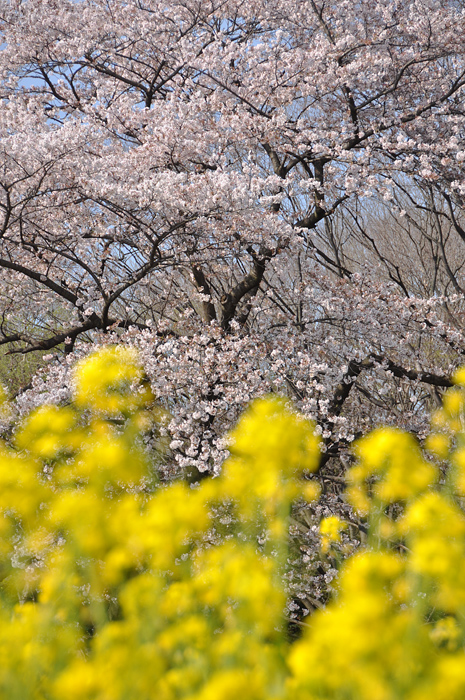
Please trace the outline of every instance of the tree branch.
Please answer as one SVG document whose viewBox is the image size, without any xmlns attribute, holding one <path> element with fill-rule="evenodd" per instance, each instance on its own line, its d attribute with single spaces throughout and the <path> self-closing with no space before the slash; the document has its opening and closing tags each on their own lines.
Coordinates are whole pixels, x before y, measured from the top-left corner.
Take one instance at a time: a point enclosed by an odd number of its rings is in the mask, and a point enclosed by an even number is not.
<svg viewBox="0 0 465 700">
<path fill-rule="evenodd" d="M 209 301 L 202 300 L 202 309 L 204 321 L 209 324 L 217 318 L 215 306 L 212 301 L 211 290 L 204 273 L 199 264 L 194 264 L 192 267 L 192 272 L 194 280 L 198 290 L 203 294 L 209 296 Z"/>
<path fill-rule="evenodd" d="M 328 407 L 328 412 L 322 426 L 327 430 L 332 430 L 334 418 L 341 414 L 344 404 L 361 372 L 377 366 L 391 373 L 398 378 L 421 382 L 436 387 L 448 388 L 454 385 L 449 377 L 432 373 L 407 369 L 380 355 L 371 352 L 367 357 L 360 361 L 352 360 L 350 361 L 341 381 L 337 386 L 332 399 Z M 330 458 L 336 456 L 340 445 L 340 441 L 329 438 L 325 439 L 326 451 L 321 455 L 320 468 L 325 465 Z"/>
<path fill-rule="evenodd" d="M 222 312 L 221 317 L 221 326 L 225 331 L 229 330 L 230 324 L 234 317 L 238 305 L 242 298 L 249 293 L 257 290 L 263 278 L 265 270 L 266 264 L 277 252 L 270 249 L 261 247 L 258 256 L 250 247 L 248 252 L 253 256 L 253 269 L 228 293 L 223 295 L 220 300 Z"/>
</svg>

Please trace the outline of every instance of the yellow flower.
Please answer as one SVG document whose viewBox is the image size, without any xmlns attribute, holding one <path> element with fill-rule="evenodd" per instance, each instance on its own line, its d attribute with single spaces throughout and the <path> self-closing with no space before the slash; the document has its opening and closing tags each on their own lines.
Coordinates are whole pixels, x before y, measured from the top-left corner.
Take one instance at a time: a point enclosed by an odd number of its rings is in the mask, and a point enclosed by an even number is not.
<svg viewBox="0 0 465 700">
<path fill-rule="evenodd" d="M 235 669 L 221 671 L 217 673 L 205 684 L 200 693 L 196 696 L 196 700 L 236 700 L 239 698 L 247 698 L 247 700 L 268 700 L 269 696 L 266 682 L 263 673 L 258 669 L 253 672 Z"/>
<path fill-rule="evenodd" d="M 144 374 L 135 349 L 118 346 L 111 346 L 98 351 L 84 359 L 76 365 L 74 376 L 75 388 L 75 401 L 79 407 L 92 409 L 113 416 L 122 413 L 130 413 L 149 404 L 153 398 L 149 385 L 142 382 Z"/>
<path fill-rule="evenodd" d="M 61 453 L 73 451 L 79 446 L 80 435 L 75 430 L 77 417 L 74 411 L 68 407 L 60 407 L 53 405 L 45 405 L 32 412 L 17 432 L 15 442 L 18 447 L 27 451 L 31 454 L 45 460 L 55 458 Z"/>
<path fill-rule="evenodd" d="M 453 418 L 457 417 L 463 412 L 465 396 L 462 389 L 455 387 L 457 388 L 450 389 L 444 394 L 443 399 L 443 409 L 448 417 Z"/>
<path fill-rule="evenodd" d="M 465 385 L 465 367 L 460 367 L 454 374 L 452 378 L 452 381 L 456 384 L 461 385 Z"/>
<path fill-rule="evenodd" d="M 319 462 L 319 440 L 314 433 L 314 427 L 310 422 L 291 410 L 283 399 L 271 396 L 253 402 L 248 410 L 239 421 L 235 430 L 231 432 L 232 443 L 231 452 L 254 463 L 254 468 L 266 470 L 270 464 L 276 464 L 283 473 L 289 476 L 306 471 L 312 472 L 317 469 Z"/>
<path fill-rule="evenodd" d="M 449 651 L 455 651 L 462 636 L 462 633 L 455 618 L 451 616 L 447 616 L 436 623 L 430 632 L 430 638 L 437 646 L 445 648 Z"/>
<path fill-rule="evenodd" d="M 446 459 L 449 453 L 450 441 L 449 437 L 443 434 L 439 433 L 432 433 L 426 438 L 425 445 L 426 449 L 441 459 Z"/>
<path fill-rule="evenodd" d="M 303 484 L 301 491 L 301 494 L 306 501 L 310 502 L 318 499 L 321 493 L 321 486 L 317 482 L 313 481 L 308 481 Z"/>
<path fill-rule="evenodd" d="M 321 538 L 321 548 L 324 554 L 328 552 L 332 544 L 337 543 L 341 541 L 341 532 L 347 528 L 347 524 L 338 517 L 336 516 L 330 516 L 322 519 L 319 526 L 319 530 Z"/>
<path fill-rule="evenodd" d="M 364 481 L 373 477 L 377 477 L 371 488 L 374 496 L 381 501 L 387 504 L 410 499 L 421 493 L 437 480 L 438 472 L 435 466 L 425 461 L 415 440 L 412 436 L 399 430 L 391 428 L 383 428 L 374 431 L 357 443 L 355 447 L 355 453 L 359 460 L 359 464 L 348 471 L 347 480 L 351 488 L 350 494 L 354 496 L 357 502 L 357 491 L 359 492 L 358 499 L 363 506 L 364 494 L 368 495 Z"/>
</svg>

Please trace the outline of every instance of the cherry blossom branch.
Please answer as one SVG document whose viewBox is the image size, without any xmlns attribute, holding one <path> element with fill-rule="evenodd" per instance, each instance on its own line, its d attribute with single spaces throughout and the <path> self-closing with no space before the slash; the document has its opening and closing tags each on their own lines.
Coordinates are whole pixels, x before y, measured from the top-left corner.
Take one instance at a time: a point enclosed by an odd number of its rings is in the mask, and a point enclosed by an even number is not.
<svg viewBox="0 0 465 700">
<path fill-rule="evenodd" d="M 361 372 L 377 367 L 393 374 L 395 377 L 423 383 L 440 388 L 448 388 L 453 386 L 453 382 L 447 377 L 433 373 L 407 369 L 383 356 L 371 352 L 367 357 L 360 361 L 352 360 L 350 361 L 341 381 L 337 386 L 328 408 L 328 416 L 339 416 L 354 384 Z"/>
<path fill-rule="evenodd" d="M 340 416 L 345 402 L 348 398 L 360 374 L 364 371 L 379 367 L 387 372 L 391 373 L 398 378 L 423 383 L 440 388 L 448 388 L 454 385 L 449 377 L 427 372 L 407 369 L 396 363 L 378 354 L 371 353 L 361 361 L 351 360 L 340 382 L 337 386 L 328 407 L 327 416 L 323 422 L 323 429 L 331 432 L 334 424 L 334 418 Z M 331 458 L 336 457 L 341 449 L 347 449 L 350 445 L 347 441 L 339 439 L 333 439 L 328 435 L 325 439 L 325 452 L 321 453 L 320 470 Z"/>
<path fill-rule="evenodd" d="M 0 267 L 18 272 L 27 277 L 28 277 L 45 286 L 64 299 L 75 305 L 78 299 L 78 297 L 69 290 L 58 284 L 45 275 L 22 265 L 0 257 Z"/>
</svg>

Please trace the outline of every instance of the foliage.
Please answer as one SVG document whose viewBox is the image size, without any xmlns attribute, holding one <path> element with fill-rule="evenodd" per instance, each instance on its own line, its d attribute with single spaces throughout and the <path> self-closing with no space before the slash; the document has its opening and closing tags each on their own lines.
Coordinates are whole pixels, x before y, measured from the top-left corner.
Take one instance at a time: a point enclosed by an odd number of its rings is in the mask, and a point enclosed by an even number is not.
<svg viewBox="0 0 465 700">
<path fill-rule="evenodd" d="M 293 698 L 331 700 L 462 698 L 465 691 L 465 517 L 460 505 L 465 489 L 465 388 L 460 384 L 446 395 L 443 408 L 434 417 L 428 448 L 449 464 L 444 477 L 430 458 L 425 458 L 412 437 L 394 429 L 376 431 L 357 444 L 358 463 L 348 472 L 348 496 L 367 518 L 368 544 L 342 566 L 337 596 L 325 609 L 314 614 L 299 640 L 289 645 L 282 615 L 285 599 L 281 581 L 291 503 L 298 498 L 316 499 L 315 481 L 305 480 L 318 466 L 318 443 L 313 426 L 280 399 L 272 397 L 253 403 L 231 436 L 231 454 L 221 475 L 190 488 L 182 481 L 157 486 L 142 435 L 160 415 L 133 351 L 110 347 L 79 364 L 75 371 L 75 403 L 66 407 L 42 406 L 18 426 L 12 446 L 3 445 L 0 458 L 1 568 L 0 692 L 11 700 L 185 698 L 202 700 L 236 698 L 239 693 L 250 699 Z M 327 517 L 320 525 L 322 549 L 328 555 L 337 550 L 345 523 Z M 226 526 L 219 542 L 209 537 L 219 512 Z"/>
<path fill-rule="evenodd" d="M 9 395 L 16 395 L 28 388 L 33 377 L 44 364 L 39 354 L 33 354 L 23 355 L 18 353 L 10 354 L 6 351 L 0 352 L 0 382 L 7 388 Z"/>
</svg>

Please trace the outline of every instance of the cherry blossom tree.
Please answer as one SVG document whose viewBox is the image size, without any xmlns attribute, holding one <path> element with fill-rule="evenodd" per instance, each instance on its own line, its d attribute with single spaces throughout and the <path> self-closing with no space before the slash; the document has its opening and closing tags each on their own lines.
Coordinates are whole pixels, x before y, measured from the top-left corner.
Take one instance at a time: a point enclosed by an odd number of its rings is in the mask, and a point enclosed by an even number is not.
<svg viewBox="0 0 465 700">
<path fill-rule="evenodd" d="M 462 247 L 465 241 L 463 163 L 464 159 L 465 5 L 458 0 L 224 0 L 165 2 L 158 0 L 0 0 L 1 155 L 0 343 L 15 352 L 66 350 L 17 402 L 20 407 L 66 398 L 72 358 L 96 342 L 129 342 L 140 348 L 148 376 L 172 418 L 164 429 L 172 454 L 165 467 L 167 476 L 192 466 L 201 472 L 218 470 L 225 455 L 224 433 L 250 398 L 270 390 L 288 394 L 317 423 L 327 445 L 321 473 L 337 481 L 330 456 L 343 457 L 353 439 L 375 423 L 390 422 L 423 434 L 430 406 L 464 353 Z"/>
</svg>

